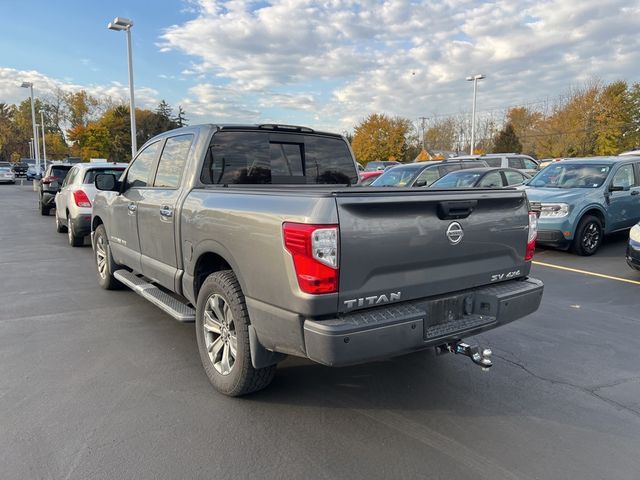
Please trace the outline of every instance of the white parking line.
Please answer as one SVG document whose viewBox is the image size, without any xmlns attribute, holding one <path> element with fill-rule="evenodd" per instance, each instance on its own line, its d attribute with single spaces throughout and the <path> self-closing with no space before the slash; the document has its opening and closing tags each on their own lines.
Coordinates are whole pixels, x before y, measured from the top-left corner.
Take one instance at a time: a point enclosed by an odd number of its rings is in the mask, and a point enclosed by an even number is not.
<svg viewBox="0 0 640 480">
<path fill-rule="evenodd" d="M 554 268 L 566 271 L 602 278 L 628 283 L 636 285 L 640 285 L 640 281 L 632 280 L 608 275 L 599 273 L 582 270 L 573 268 L 556 265 L 537 261 L 532 261 L 533 264 L 551 268 Z"/>
</svg>

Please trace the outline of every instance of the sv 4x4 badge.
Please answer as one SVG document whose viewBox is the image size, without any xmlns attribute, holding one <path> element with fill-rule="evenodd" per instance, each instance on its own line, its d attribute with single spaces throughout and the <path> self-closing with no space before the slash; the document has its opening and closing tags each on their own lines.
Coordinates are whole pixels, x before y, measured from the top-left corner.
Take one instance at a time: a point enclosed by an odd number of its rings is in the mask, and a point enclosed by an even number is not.
<svg viewBox="0 0 640 480">
<path fill-rule="evenodd" d="M 515 270 L 517 271 L 513 271 L 505 273 L 495 274 L 491 276 L 491 282 L 495 282 L 515 278 L 521 276 L 521 271 L 519 270 Z"/>
</svg>

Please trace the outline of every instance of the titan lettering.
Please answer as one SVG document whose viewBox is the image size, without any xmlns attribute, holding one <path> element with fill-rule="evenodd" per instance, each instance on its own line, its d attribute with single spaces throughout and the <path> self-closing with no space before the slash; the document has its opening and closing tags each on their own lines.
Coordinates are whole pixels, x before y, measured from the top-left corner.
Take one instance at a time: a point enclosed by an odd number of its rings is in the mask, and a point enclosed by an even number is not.
<svg viewBox="0 0 640 480">
<path fill-rule="evenodd" d="M 386 294 L 363 297 L 355 299 L 346 300 L 343 302 L 347 309 L 353 308 L 357 306 L 359 307 L 380 305 L 383 304 L 400 301 L 401 297 L 401 292 L 392 292 L 387 295 Z"/>
</svg>

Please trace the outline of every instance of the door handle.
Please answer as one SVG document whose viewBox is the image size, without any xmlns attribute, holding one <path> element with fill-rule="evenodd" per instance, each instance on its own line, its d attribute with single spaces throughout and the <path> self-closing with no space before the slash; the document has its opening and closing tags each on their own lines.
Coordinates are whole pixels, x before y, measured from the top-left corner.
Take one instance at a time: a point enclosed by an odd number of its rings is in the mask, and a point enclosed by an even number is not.
<svg viewBox="0 0 640 480">
<path fill-rule="evenodd" d="M 128 210 L 131 212 L 135 212 L 137 210 L 137 206 L 134 202 L 128 204 Z"/>
<path fill-rule="evenodd" d="M 172 217 L 173 215 L 173 210 L 171 207 L 167 206 L 162 206 L 160 209 L 160 215 L 164 217 Z"/>
<path fill-rule="evenodd" d="M 631 191 L 631 195 L 634 196 L 639 195 L 640 193 L 640 191 L 636 190 L 632 190 L 634 191 Z"/>
</svg>

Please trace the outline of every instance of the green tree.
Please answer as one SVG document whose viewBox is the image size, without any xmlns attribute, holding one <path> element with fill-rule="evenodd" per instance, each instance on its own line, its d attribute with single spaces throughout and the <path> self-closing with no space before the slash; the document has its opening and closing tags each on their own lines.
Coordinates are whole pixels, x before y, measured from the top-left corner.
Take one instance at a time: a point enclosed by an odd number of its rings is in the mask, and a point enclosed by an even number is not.
<svg viewBox="0 0 640 480">
<path fill-rule="evenodd" d="M 400 117 L 390 117 L 384 114 L 371 114 L 354 128 L 352 147 L 357 160 L 363 163 L 378 160 L 396 160 L 400 161 L 404 159 L 408 147 L 407 136 L 411 128 L 411 121 Z"/>
<path fill-rule="evenodd" d="M 508 152 L 521 153 L 522 149 L 522 145 L 520 142 L 512 124 L 509 121 L 505 126 L 496 136 L 494 140 L 493 147 L 494 152 L 503 153 Z"/>
<path fill-rule="evenodd" d="M 178 113 L 176 117 L 173 120 L 177 127 L 183 127 L 188 125 L 188 118 L 186 118 L 186 114 L 181 105 L 179 105 L 178 108 Z"/>
<path fill-rule="evenodd" d="M 100 105 L 99 100 L 91 96 L 84 90 L 73 93 L 68 93 L 64 98 L 67 111 L 67 119 L 72 128 L 76 127 L 80 125 L 86 127 L 88 124 L 94 117 Z"/>
<path fill-rule="evenodd" d="M 156 114 L 165 119 L 168 121 L 170 121 L 172 114 L 172 109 L 168 103 L 163 99 L 159 104 L 155 112 Z"/>
</svg>

